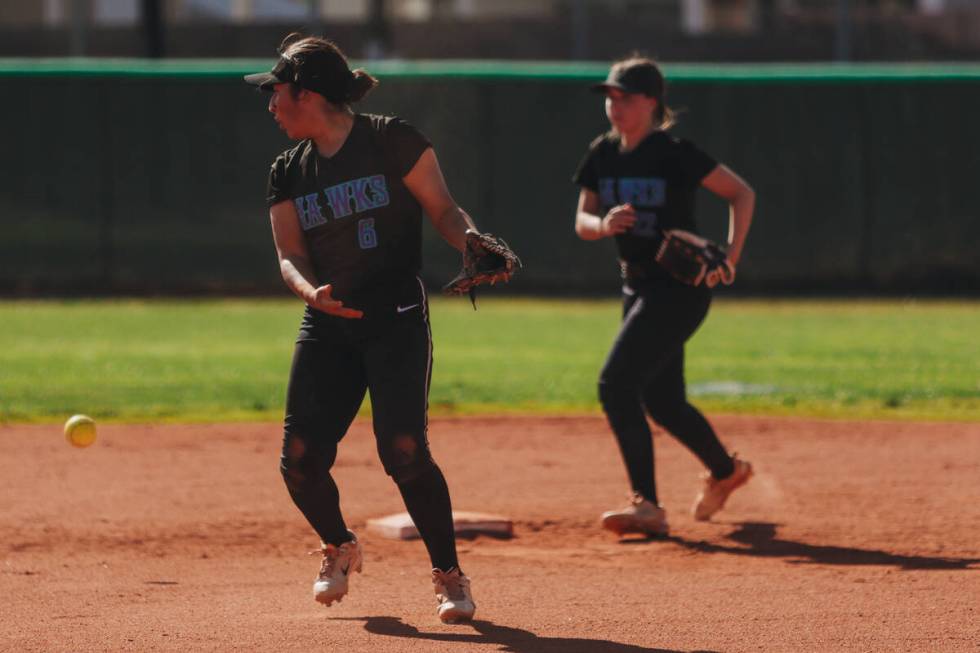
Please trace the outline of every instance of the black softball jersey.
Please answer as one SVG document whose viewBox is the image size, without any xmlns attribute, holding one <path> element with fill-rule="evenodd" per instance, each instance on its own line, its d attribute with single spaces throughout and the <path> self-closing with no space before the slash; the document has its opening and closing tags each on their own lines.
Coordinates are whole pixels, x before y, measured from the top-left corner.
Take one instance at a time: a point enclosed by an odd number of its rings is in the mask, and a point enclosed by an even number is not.
<svg viewBox="0 0 980 653">
<path fill-rule="evenodd" d="M 662 131 L 654 131 L 629 152 L 621 151 L 618 136 L 610 132 L 594 139 L 573 178 L 574 184 L 597 193 L 600 203 L 600 215 L 604 215 L 615 206 L 628 203 L 634 207 L 637 219 L 631 230 L 615 236 L 619 257 L 624 263 L 651 264 L 661 241 L 661 231 L 671 229 L 681 229 L 697 233 L 694 215 L 696 193 L 702 180 L 718 165 L 717 161 L 688 141 Z M 669 275 L 659 265 L 651 265 L 651 278 L 670 279 Z"/>
<path fill-rule="evenodd" d="M 365 311 L 365 317 L 378 317 L 389 312 L 393 314 L 398 303 L 418 296 L 421 249 L 422 208 L 402 181 L 431 143 L 418 130 L 396 117 L 356 114 L 351 132 L 339 151 L 329 158 L 320 155 L 313 140 L 305 140 L 277 157 L 272 166 L 268 182 L 267 201 L 270 206 L 286 201 L 293 201 L 305 238 L 318 283 L 333 285 L 333 296 L 349 307 Z"/>
</svg>

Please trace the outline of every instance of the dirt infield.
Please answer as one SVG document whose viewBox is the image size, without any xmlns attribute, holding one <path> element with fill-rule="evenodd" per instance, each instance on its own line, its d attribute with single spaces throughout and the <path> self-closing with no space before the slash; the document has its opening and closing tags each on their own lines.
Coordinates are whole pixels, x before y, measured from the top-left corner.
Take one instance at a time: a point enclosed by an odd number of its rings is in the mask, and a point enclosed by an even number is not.
<svg viewBox="0 0 980 653">
<path fill-rule="evenodd" d="M 368 423 L 359 421 L 342 446 L 336 470 L 346 514 L 365 545 L 366 563 L 343 604 L 327 609 L 312 602 L 310 585 L 319 563 L 305 554 L 318 544 L 285 492 L 278 470 L 279 425 L 105 426 L 91 449 L 77 451 L 66 444 L 57 426 L 0 427 L 0 648 L 4 650 L 470 651 L 618 653 L 648 651 L 980 651 L 980 424 L 809 421 L 790 419 L 715 417 L 723 439 L 756 465 L 758 474 L 711 524 L 694 523 L 687 511 L 697 488 L 698 463 L 670 437 L 657 435 L 658 483 L 673 529 L 667 540 L 622 543 L 597 528 L 597 514 L 624 501 L 626 475 L 603 419 L 433 419 L 429 437 L 459 509 L 504 512 L 516 520 L 515 538 L 460 541 L 462 566 L 473 579 L 479 619 L 471 625 L 445 626 L 437 621 L 423 545 L 382 540 L 364 532 L 365 519 L 403 509 L 395 487 L 380 469 Z"/>
</svg>

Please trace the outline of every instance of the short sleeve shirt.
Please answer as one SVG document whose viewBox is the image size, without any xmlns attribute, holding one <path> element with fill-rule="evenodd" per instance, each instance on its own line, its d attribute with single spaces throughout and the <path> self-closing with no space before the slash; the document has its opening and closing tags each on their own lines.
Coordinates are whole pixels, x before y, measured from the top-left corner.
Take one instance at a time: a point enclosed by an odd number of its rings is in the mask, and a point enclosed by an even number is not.
<svg viewBox="0 0 980 653">
<path fill-rule="evenodd" d="M 398 301 L 398 292 L 408 286 L 418 290 L 417 276 L 421 268 L 422 208 L 402 181 L 431 143 L 419 131 L 399 118 L 356 114 L 351 132 L 339 151 L 329 158 L 320 156 L 313 140 L 306 140 L 277 157 L 273 163 L 268 180 L 267 201 L 270 206 L 286 201 L 293 202 L 318 282 L 333 284 L 333 295 L 349 306 L 363 310 L 387 306 Z"/>
<path fill-rule="evenodd" d="M 697 233 L 694 217 L 695 197 L 702 180 L 717 166 L 717 161 L 686 140 L 675 137 L 664 131 L 655 131 L 629 152 L 621 152 L 618 137 L 610 133 L 600 136 L 591 143 L 573 178 L 574 184 L 597 193 L 603 215 L 614 206 L 629 203 L 636 209 L 637 220 L 631 231 L 615 236 L 620 259 L 629 262 L 651 262 L 660 243 L 660 231 L 668 229 L 681 229 Z"/>
</svg>

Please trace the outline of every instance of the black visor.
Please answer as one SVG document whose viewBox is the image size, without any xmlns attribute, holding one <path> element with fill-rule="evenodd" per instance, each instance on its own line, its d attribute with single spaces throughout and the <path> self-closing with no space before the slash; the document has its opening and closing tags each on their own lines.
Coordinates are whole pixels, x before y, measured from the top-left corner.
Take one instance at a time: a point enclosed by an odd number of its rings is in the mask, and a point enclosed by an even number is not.
<svg viewBox="0 0 980 653">
<path fill-rule="evenodd" d="M 271 91 L 276 84 L 287 83 L 295 84 L 304 89 L 320 94 L 329 101 L 336 104 L 346 102 L 353 78 L 346 62 L 342 57 L 333 57 L 328 53 L 312 53 L 300 59 L 281 57 L 271 71 L 243 76 L 246 82 L 263 90 Z"/>
<path fill-rule="evenodd" d="M 297 82 L 294 66 L 290 61 L 281 57 L 271 71 L 252 74 L 244 76 L 246 83 L 256 86 L 263 90 L 270 91 L 276 84 Z"/>
</svg>

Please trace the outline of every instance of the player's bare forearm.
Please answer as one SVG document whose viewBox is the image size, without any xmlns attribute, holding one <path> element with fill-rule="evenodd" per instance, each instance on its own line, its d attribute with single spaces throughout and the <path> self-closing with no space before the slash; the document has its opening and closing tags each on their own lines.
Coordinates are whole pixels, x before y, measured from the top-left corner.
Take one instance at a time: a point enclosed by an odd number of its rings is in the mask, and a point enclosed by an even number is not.
<svg viewBox="0 0 980 653">
<path fill-rule="evenodd" d="M 429 147 L 421 156 L 412 169 L 403 179 L 404 184 L 420 204 L 436 228 L 447 242 L 459 251 L 464 251 L 466 241 L 465 232 L 469 229 L 477 230 L 473 221 L 454 201 L 445 182 L 434 151 Z"/>
<path fill-rule="evenodd" d="M 274 240 L 282 278 L 291 291 L 309 304 L 319 282 L 315 275 L 294 203 L 290 201 L 283 201 L 270 207 L 270 217 Z"/>
<path fill-rule="evenodd" d="M 628 232 L 634 225 L 636 221 L 636 214 L 634 208 L 629 203 L 612 207 L 605 216 L 600 216 L 593 213 L 587 208 L 580 208 L 576 215 L 576 233 L 584 240 L 595 240 Z"/>
<path fill-rule="evenodd" d="M 454 205 L 448 207 L 437 216 L 431 216 L 433 224 L 447 242 L 459 251 L 465 250 L 466 240 L 465 232 L 469 229 L 477 230 L 475 224 L 467 213 L 458 206 Z"/>
<path fill-rule="evenodd" d="M 298 257 L 282 257 L 280 261 L 281 276 L 289 289 L 306 303 L 311 303 L 318 283 L 312 268 L 308 260 Z"/>
<path fill-rule="evenodd" d="M 702 180 L 702 185 L 711 192 L 728 201 L 730 208 L 730 214 L 728 243 L 728 258 L 734 264 L 738 264 L 752 220 L 755 203 L 755 193 L 749 184 L 725 165 L 720 164 Z"/>
<path fill-rule="evenodd" d="M 735 197 L 730 203 L 730 213 L 728 243 L 728 256 L 732 263 L 737 265 L 741 257 L 747 235 L 751 225 L 754 212 L 755 200 L 755 192 L 747 185 L 744 190 Z"/>
<path fill-rule="evenodd" d="M 335 299 L 332 295 L 333 290 L 332 283 L 319 286 L 311 265 L 306 258 L 285 256 L 280 258 L 280 267 L 282 276 L 288 287 L 310 307 L 321 312 L 349 319 L 358 319 L 363 317 L 363 311 L 346 306 L 339 299 Z"/>
<path fill-rule="evenodd" d="M 603 237 L 602 226 L 602 218 L 598 216 L 585 211 L 579 211 L 576 215 L 575 229 L 576 233 L 581 239 L 589 241 L 597 240 Z"/>
<path fill-rule="evenodd" d="M 582 239 L 589 241 L 600 239 L 610 234 L 604 223 L 606 217 L 601 215 L 601 208 L 598 196 L 595 192 L 587 188 L 581 188 L 576 212 L 575 227 L 576 234 Z"/>
</svg>

